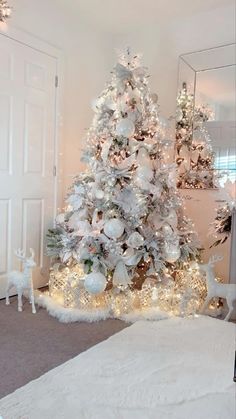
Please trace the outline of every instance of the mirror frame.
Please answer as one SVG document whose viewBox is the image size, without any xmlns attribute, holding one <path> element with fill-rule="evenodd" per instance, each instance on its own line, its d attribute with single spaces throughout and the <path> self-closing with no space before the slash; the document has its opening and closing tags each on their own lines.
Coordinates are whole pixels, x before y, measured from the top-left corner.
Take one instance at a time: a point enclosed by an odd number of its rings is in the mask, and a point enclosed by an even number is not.
<svg viewBox="0 0 236 419">
<path fill-rule="evenodd" d="M 178 66 L 178 72 L 177 99 L 184 84 L 187 85 L 187 91 L 192 97 L 192 121 L 194 121 L 196 111 L 196 97 L 197 75 L 202 72 L 210 71 L 234 66 L 236 69 L 236 43 L 230 43 L 214 47 L 190 52 L 179 55 Z M 185 186 L 179 185 L 177 186 L 181 189 L 217 189 L 219 186 L 216 180 L 215 185 L 213 180 L 213 186 L 211 187 L 204 186 L 204 182 L 202 182 L 203 186 L 188 186 L 186 181 Z M 179 156 L 178 147 L 178 141 L 176 135 L 175 148 L 175 158 L 177 165 L 178 178 L 180 176 L 179 165 L 177 162 Z M 201 66 L 196 64 L 196 58 L 200 55 L 203 62 Z M 192 140 L 194 133 L 194 122 L 191 124 L 192 134 Z M 215 168 L 214 172 L 219 174 L 220 169 Z M 176 122 L 175 132 L 177 133 L 177 120 Z M 217 65 L 211 65 L 214 60 Z M 220 54 L 224 49 L 226 52 Z M 213 165 L 214 163 L 214 156 L 213 158 Z"/>
</svg>

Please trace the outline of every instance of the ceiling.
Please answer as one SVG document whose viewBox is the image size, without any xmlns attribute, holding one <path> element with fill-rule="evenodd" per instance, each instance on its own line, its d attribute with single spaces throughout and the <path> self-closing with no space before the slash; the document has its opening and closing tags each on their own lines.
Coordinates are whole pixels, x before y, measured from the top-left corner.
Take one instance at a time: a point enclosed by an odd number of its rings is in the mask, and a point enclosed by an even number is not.
<svg viewBox="0 0 236 419">
<path fill-rule="evenodd" d="M 197 101 L 201 102 L 201 98 L 205 98 L 214 103 L 229 107 L 235 107 L 235 102 L 236 98 L 235 93 L 235 87 L 236 79 L 235 81 L 236 69 L 236 43 L 233 44 L 223 45 L 213 48 L 198 51 L 187 54 L 183 54 L 181 57 L 181 73 L 183 73 L 182 79 L 185 75 L 189 76 L 190 84 L 193 84 L 194 76 L 196 77 L 196 93 Z"/>
<path fill-rule="evenodd" d="M 214 48 L 197 51 L 190 53 L 181 55 L 183 60 L 193 69 L 198 72 L 209 70 L 222 67 L 236 64 L 236 52 L 235 43 L 226 45 L 222 45 Z"/>
<path fill-rule="evenodd" d="M 215 69 L 211 70 L 205 72 L 197 73 L 196 89 L 197 94 L 200 93 L 209 99 L 214 103 L 230 107 L 235 107 L 235 99 L 236 101 L 235 92 L 235 82 L 236 66 L 232 66 L 219 69 Z"/>
<path fill-rule="evenodd" d="M 205 12 L 221 7 L 225 7 L 235 5 L 235 0 L 158 0 L 53 0 L 57 5 L 64 9 L 64 13 L 73 13 L 74 17 L 80 18 L 83 22 L 98 26 L 104 30 L 119 33 L 122 31 L 146 25 L 161 24 L 167 21 L 180 19 L 181 18 L 186 18 L 198 13 Z"/>
</svg>

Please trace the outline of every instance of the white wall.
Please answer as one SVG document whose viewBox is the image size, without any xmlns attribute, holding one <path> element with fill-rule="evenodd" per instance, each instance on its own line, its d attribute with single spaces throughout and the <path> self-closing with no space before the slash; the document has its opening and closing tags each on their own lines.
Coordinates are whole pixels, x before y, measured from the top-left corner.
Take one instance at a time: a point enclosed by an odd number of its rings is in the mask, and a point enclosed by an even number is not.
<svg viewBox="0 0 236 419">
<path fill-rule="evenodd" d="M 91 26 L 82 22 L 79 17 L 72 14 L 65 15 L 60 7 L 55 8 L 55 2 L 46 0 L 12 0 L 11 4 L 13 8 L 12 18 L 9 21 L 8 25 L 18 29 L 22 29 L 27 32 L 57 47 L 62 50 L 64 58 L 64 97 L 62 110 L 63 154 L 62 156 L 64 177 L 61 187 L 65 196 L 68 187 L 71 183 L 72 177 L 80 170 L 81 166 L 80 161 L 81 147 L 83 147 L 86 130 L 90 123 L 92 117 L 92 113 L 90 104 L 92 98 L 98 95 L 105 82 L 110 69 L 106 65 L 106 58 L 109 54 L 107 36 L 99 29 Z"/>
</svg>

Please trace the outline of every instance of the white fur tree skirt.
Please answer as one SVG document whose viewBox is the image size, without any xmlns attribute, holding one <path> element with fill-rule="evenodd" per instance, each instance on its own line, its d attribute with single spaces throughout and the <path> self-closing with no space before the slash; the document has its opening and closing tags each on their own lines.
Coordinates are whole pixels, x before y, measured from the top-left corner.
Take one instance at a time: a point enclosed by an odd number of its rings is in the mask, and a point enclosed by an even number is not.
<svg viewBox="0 0 236 419">
<path fill-rule="evenodd" d="M 187 319 L 173 318 L 157 322 L 140 321 L 53 370 L 18 390 L 0 401 L 0 414 L 5 419 L 151 419 L 233 419 L 235 414 L 235 385 L 232 380 L 233 374 L 235 343 L 235 325 L 207 317 Z"/>
<path fill-rule="evenodd" d="M 134 310 L 127 314 L 123 314 L 118 316 L 114 316 L 109 309 L 95 309 L 88 311 L 83 309 L 73 308 L 66 308 L 61 304 L 57 301 L 50 297 L 47 292 L 41 293 L 39 291 L 35 291 L 35 300 L 38 305 L 46 309 L 50 315 L 56 318 L 61 322 L 66 323 L 71 323 L 80 321 L 93 322 L 104 320 L 111 318 L 118 318 L 124 321 L 131 323 L 141 320 L 164 320 L 172 316 L 166 312 L 162 311 L 157 307 L 153 307 L 140 310 Z"/>
</svg>

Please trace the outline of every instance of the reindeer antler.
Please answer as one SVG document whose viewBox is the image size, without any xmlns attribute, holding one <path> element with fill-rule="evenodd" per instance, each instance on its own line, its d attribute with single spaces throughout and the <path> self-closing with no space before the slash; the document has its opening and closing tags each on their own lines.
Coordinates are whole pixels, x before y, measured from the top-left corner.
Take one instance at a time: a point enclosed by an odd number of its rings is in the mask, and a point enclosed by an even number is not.
<svg viewBox="0 0 236 419">
<path fill-rule="evenodd" d="M 25 252 L 19 248 L 16 250 L 14 251 L 16 252 L 14 252 L 17 257 L 18 258 L 22 260 L 25 260 Z"/>
<path fill-rule="evenodd" d="M 215 263 L 220 261 L 223 260 L 223 256 L 219 255 L 212 255 L 209 259 L 208 264 L 215 265 Z"/>
<path fill-rule="evenodd" d="M 31 259 L 34 259 L 35 253 L 34 249 L 32 248 L 30 248 Z"/>
</svg>

